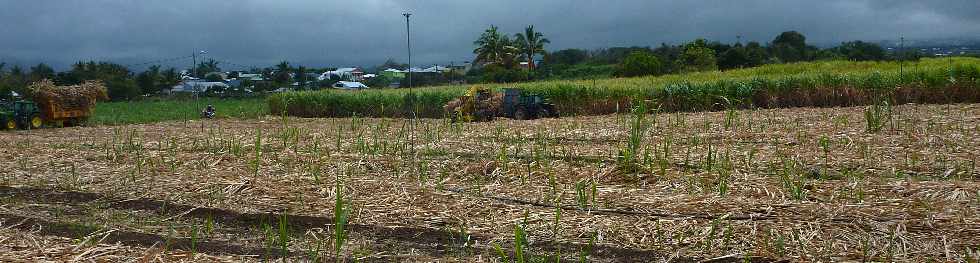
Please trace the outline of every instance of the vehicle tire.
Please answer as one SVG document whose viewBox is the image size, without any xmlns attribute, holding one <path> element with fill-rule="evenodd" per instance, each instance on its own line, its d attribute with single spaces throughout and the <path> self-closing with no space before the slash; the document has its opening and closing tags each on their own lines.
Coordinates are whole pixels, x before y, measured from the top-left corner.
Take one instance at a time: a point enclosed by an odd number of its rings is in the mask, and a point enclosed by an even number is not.
<svg viewBox="0 0 980 263">
<path fill-rule="evenodd" d="M 88 118 L 86 117 L 81 117 L 77 118 L 72 118 L 71 121 L 71 125 L 74 127 L 79 126 L 83 126 L 88 120 Z"/>
<path fill-rule="evenodd" d="M 30 122 L 29 123 L 30 129 L 40 129 L 43 124 L 43 121 L 40 116 L 35 115 L 30 118 Z"/>
<path fill-rule="evenodd" d="M 527 120 L 529 116 L 526 110 L 522 108 L 518 108 L 515 112 L 514 115 L 514 119 L 517 120 Z"/>
<path fill-rule="evenodd" d="M 17 122 L 13 119 L 8 119 L 4 124 L 4 128 L 10 130 L 17 129 Z"/>
<path fill-rule="evenodd" d="M 543 108 L 539 110 L 537 118 L 548 118 L 552 117 L 552 113 L 546 108 Z"/>
</svg>

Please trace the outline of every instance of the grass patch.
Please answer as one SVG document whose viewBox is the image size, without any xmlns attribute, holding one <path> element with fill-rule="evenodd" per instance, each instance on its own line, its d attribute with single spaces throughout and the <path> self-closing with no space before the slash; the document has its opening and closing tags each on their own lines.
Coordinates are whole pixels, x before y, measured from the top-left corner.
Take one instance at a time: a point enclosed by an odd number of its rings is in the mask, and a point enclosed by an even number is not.
<svg viewBox="0 0 980 263">
<path fill-rule="evenodd" d="M 210 98 L 206 99 L 164 100 L 131 101 L 125 102 L 111 102 L 97 103 L 92 116 L 87 123 L 93 125 L 115 125 L 136 124 L 200 119 L 200 113 L 208 104 L 212 104 L 217 109 L 217 118 L 254 118 L 269 114 L 268 104 L 261 98 L 241 99 L 225 99 Z"/>
</svg>

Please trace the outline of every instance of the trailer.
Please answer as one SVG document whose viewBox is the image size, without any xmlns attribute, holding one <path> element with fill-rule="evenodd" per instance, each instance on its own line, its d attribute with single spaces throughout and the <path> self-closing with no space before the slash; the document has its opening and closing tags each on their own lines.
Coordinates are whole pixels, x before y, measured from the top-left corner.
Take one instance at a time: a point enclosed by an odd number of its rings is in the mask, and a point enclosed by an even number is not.
<svg viewBox="0 0 980 263">
<path fill-rule="evenodd" d="M 65 104 L 56 102 L 50 99 L 38 98 L 36 104 L 43 118 L 43 121 L 45 125 L 57 127 L 76 126 L 84 122 L 92 115 L 93 107 L 66 107 Z M 93 98 L 92 102 L 86 105 L 95 105 Z"/>
<path fill-rule="evenodd" d="M 0 123 L 3 129 L 38 129 L 44 127 L 60 127 L 80 125 L 91 116 L 97 100 L 102 99 L 108 99 L 106 88 L 100 81 L 87 81 L 79 85 L 65 86 L 57 86 L 49 80 L 45 79 L 34 83 L 28 88 L 31 92 L 30 99 L 19 99 L 12 101 L 0 101 Z"/>
</svg>

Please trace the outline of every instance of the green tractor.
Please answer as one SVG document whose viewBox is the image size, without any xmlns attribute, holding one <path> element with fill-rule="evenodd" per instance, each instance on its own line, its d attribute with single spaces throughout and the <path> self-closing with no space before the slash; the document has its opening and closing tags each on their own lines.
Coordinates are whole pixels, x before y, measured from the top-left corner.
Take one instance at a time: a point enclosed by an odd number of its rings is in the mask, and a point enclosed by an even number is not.
<svg viewBox="0 0 980 263">
<path fill-rule="evenodd" d="M 519 120 L 528 120 L 532 119 L 558 117 L 558 113 L 554 105 L 539 95 L 534 94 L 530 94 L 520 89 L 514 88 L 506 88 L 502 91 L 504 92 L 503 101 L 499 114 L 503 117 Z"/>
<path fill-rule="evenodd" d="M 12 130 L 15 129 L 40 129 L 44 123 L 40 111 L 34 102 L 22 100 L 10 102 L 0 102 L 0 125 L 2 125 L 2 129 Z"/>
</svg>

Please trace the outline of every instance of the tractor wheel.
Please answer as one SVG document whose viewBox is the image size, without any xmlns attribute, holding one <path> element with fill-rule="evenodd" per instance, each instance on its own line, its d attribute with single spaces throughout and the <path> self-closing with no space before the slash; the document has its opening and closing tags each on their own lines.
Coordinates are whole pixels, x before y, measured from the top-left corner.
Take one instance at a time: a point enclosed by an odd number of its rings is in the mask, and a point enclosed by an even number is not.
<svg viewBox="0 0 980 263">
<path fill-rule="evenodd" d="M 529 116 L 527 111 L 523 108 L 519 108 L 515 111 L 514 115 L 514 119 L 517 120 L 527 120 Z"/>
<path fill-rule="evenodd" d="M 8 119 L 4 125 L 4 129 L 5 128 L 9 130 L 17 129 L 17 124 L 15 120 L 13 119 Z"/>
<path fill-rule="evenodd" d="M 538 118 L 548 118 L 552 117 L 552 114 L 547 108 L 543 108 L 539 110 L 538 114 Z"/>
<path fill-rule="evenodd" d="M 459 119 L 458 121 L 460 115 L 457 111 L 453 111 L 448 114 L 451 123 L 455 123 L 459 121 Z"/>
<path fill-rule="evenodd" d="M 36 116 L 32 116 L 30 120 L 30 128 L 33 129 L 40 129 L 43 124 L 43 121 L 40 116 L 34 115 Z"/>
</svg>

